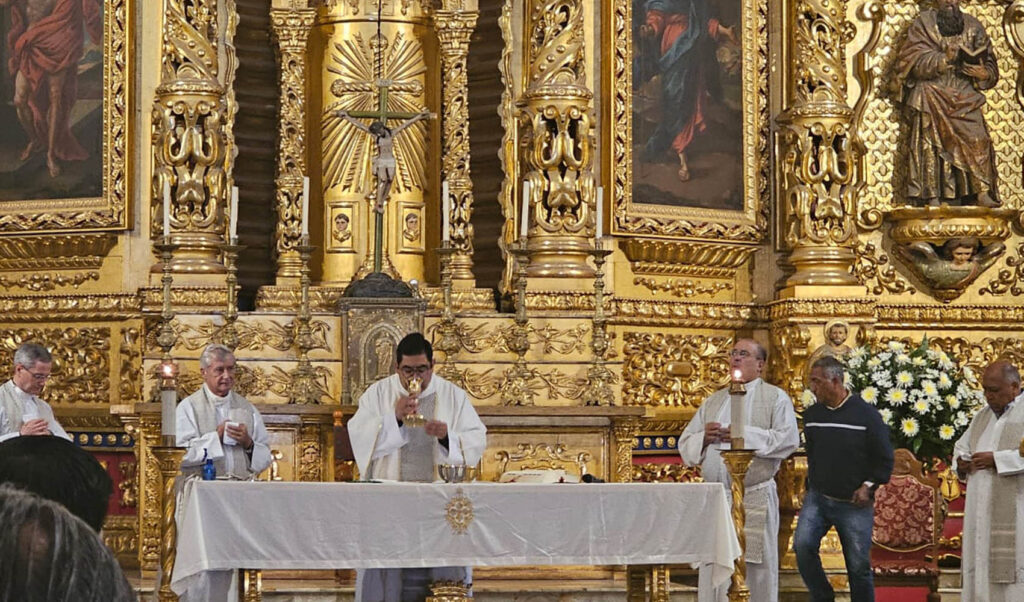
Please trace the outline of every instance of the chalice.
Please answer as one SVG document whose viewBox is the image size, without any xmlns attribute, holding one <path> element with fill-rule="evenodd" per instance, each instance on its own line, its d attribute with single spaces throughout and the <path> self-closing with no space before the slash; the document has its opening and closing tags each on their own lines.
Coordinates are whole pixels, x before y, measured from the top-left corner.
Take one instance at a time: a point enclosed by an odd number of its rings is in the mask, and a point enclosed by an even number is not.
<svg viewBox="0 0 1024 602">
<path fill-rule="evenodd" d="M 415 428 L 424 426 L 426 422 L 426 418 L 420 413 L 415 413 L 404 416 L 406 417 L 402 420 L 404 425 Z M 410 395 L 418 395 L 422 390 L 422 381 L 417 377 L 413 377 L 408 383 L 407 388 Z"/>
</svg>

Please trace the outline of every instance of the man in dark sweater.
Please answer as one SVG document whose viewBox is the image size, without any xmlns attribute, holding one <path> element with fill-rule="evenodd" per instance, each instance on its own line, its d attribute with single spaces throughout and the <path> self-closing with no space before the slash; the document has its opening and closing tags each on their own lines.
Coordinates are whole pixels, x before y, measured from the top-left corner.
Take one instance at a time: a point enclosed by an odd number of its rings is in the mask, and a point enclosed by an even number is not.
<svg viewBox="0 0 1024 602">
<path fill-rule="evenodd" d="M 834 601 L 834 592 L 825 575 L 819 554 L 821 540 L 831 527 L 835 527 L 841 540 L 850 586 L 852 602 L 869 602 L 874 600 L 873 582 L 869 556 L 873 523 L 873 495 L 878 486 L 888 482 L 893 466 L 893 453 L 888 430 L 878 411 L 844 386 L 844 367 L 834 357 L 823 357 L 813 364 L 808 383 L 818 402 L 804 412 L 804 429 L 808 466 L 807 490 L 800 513 L 793 544 L 800 574 L 808 589 L 811 602 Z"/>
</svg>

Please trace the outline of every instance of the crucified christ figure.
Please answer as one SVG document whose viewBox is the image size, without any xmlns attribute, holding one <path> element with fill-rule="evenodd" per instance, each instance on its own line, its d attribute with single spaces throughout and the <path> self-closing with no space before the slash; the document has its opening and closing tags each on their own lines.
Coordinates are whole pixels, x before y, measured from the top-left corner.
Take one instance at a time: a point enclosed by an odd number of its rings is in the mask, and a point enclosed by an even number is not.
<svg viewBox="0 0 1024 602">
<path fill-rule="evenodd" d="M 358 119 L 352 116 L 346 111 L 338 111 L 336 115 L 352 124 L 360 130 L 374 136 L 378 154 L 372 160 L 373 173 L 377 184 L 374 211 L 382 215 L 385 207 L 390 188 L 396 173 L 396 161 L 394 153 L 394 136 L 418 121 L 432 117 L 432 113 L 428 111 L 423 111 L 409 118 L 393 129 L 387 127 L 384 121 L 376 119 L 368 126 Z"/>
</svg>

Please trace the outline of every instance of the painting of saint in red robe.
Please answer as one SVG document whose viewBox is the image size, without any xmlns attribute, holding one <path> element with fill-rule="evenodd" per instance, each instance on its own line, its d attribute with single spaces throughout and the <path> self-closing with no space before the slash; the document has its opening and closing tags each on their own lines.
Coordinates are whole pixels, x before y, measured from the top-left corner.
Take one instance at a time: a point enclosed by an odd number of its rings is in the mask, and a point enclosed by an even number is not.
<svg viewBox="0 0 1024 602">
<path fill-rule="evenodd" d="M 0 0 L 0 24 L 3 30 L 2 61 L 5 73 L 0 82 L 4 127 L 0 133 L 0 199 L 12 200 L 77 198 L 102 195 L 103 91 L 103 0 Z"/>
<path fill-rule="evenodd" d="M 640 202 L 719 209 L 743 210 L 742 122 L 742 91 L 740 77 L 740 7 L 738 1 L 718 0 L 633 0 L 633 202 Z"/>
</svg>

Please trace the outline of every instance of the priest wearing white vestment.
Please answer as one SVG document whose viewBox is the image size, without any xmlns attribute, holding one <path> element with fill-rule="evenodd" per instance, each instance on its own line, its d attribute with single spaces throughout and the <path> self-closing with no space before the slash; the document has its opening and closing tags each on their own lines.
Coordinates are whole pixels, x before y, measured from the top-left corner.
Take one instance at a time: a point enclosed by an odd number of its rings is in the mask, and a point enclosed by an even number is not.
<svg viewBox="0 0 1024 602">
<path fill-rule="evenodd" d="M 966 476 L 968 483 L 963 528 L 962 592 L 960 599 L 964 602 L 1012 602 L 1024 600 L 1024 460 L 1018 452 L 1024 432 L 1024 397 L 1021 393 L 1021 379 L 1017 368 L 1005 361 L 998 361 L 988 366 L 982 380 L 987 405 L 976 414 L 968 429 L 956 443 L 954 449 L 956 469 L 961 478 Z"/>
<path fill-rule="evenodd" d="M 20 436 L 52 435 L 72 440 L 57 421 L 50 406 L 38 397 L 50 377 L 52 366 L 52 356 L 45 347 L 34 343 L 23 343 L 14 353 L 14 371 L 10 380 L 0 386 L 0 441 Z"/>
<path fill-rule="evenodd" d="M 401 340 L 396 349 L 396 373 L 371 385 L 359 399 L 357 412 L 347 424 L 348 431 L 359 472 L 363 479 L 432 482 L 436 479 L 435 464 L 464 464 L 472 466 L 479 462 L 486 446 L 486 429 L 474 409 L 465 391 L 452 383 L 432 373 L 433 357 L 431 344 L 419 333 L 412 333 Z M 430 593 L 429 586 L 432 581 L 453 580 L 471 582 L 470 569 L 463 567 L 441 567 L 428 569 L 371 569 L 357 571 L 356 601 L 371 602 L 423 601 Z M 409 417 L 418 413 L 426 419 L 422 427 L 404 424 Z M 409 384 L 417 380 L 419 390 Z"/>
<path fill-rule="evenodd" d="M 218 475 L 245 479 L 264 471 L 272 462 L 267 431 L 260 413 L 248 400 L 234 392 L 236 359 L 231 350 L 224 345 L 212 344 L 206 347 L 200 357 L 200 370 L 204 383 L 198 391 L 181 401 L 176 410 L 176 445 L 188 448 L 182 463 L 183 472 L 195 472 L 201 469 L 205 458 L 213 460 Z"/>
<path fill-rule="evenodd" d="M 730 352 L 730 372 L 745 384 L 745 410 L 744 447 L 757 450 L 745 480 L 746 548 L 747 580 L 753 602 L 774 602 L 778 601 L 778 550 L 779 502 L 774 477 L 782 461 L 798 448 L 799 433 L 792 401 L 782 389 L 764 382 L 761 376 L 768 354 L 761 345 L 751 339 L 739 339 Z M 727 387 L 714 392 L 700 407 L 680 436 L 678 448 L 684 464 L 691 466 L 701 465 L 704 481 L 723 483 L 728 491 L 730 487 L 730 475 L 721 457 L 721 450 L 730 448 L 730 397 Z M 700 602 L 724 601 L 727 595 L 728 583 L 715 590 L 710 582 L 710 570 L 700 570 L 698 597 Z"/>
</svg>

